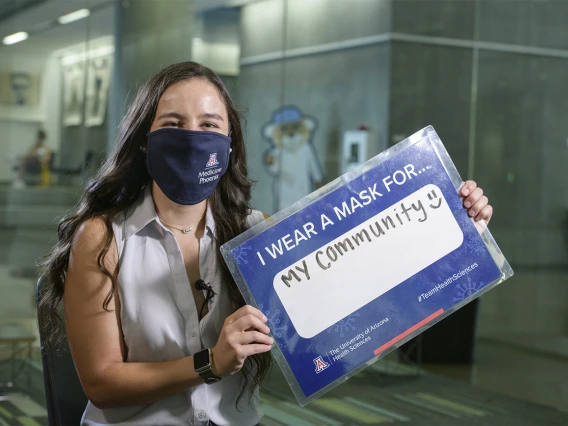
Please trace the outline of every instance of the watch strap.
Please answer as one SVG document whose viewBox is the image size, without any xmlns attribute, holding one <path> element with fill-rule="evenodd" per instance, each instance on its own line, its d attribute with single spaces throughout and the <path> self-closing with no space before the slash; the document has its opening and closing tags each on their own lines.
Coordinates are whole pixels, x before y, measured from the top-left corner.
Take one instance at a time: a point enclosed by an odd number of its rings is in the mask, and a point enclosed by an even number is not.
<svg viewBox="0 0 568 426">
<path fill-rule="evenodd" d="M 210 349 L 205 349 L 199 352 L 207 352 L 208 359 L 208 363 L 204 365 L 197 366 L 193 365 L 195 370 L 204 381 L 206 384 L 210 384 L 215 383 L 221 380 L 221 377 L 216 376 L 211 369 L 212 359 L 212 354 Z"/>
</svg>

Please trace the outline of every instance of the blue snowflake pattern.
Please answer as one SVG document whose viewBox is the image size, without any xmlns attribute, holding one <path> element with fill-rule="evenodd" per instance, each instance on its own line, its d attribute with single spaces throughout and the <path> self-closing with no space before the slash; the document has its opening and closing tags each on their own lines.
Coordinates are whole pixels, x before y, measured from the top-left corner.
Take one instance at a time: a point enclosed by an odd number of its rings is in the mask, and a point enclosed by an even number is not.
<svg viewBox="0 0 568 426">
<path fill-rule="evenodd" d="M 475 237 L 469 237 L 465 243 L 466 250 L 472 254 L 475 255 L 480 255 L 484 253 L 485 251 L 485 245 Z"/>
<path fill-rule="evenodd" d="M 474 294 L 486 285 L 482 281 L 478 284 L 472 281 L 468 276 L 467 278 L 467 283 L 457 285 L 458 292 L 457 295 L 459 297 L 453 299 L 454 302 L 458 302 L 463 300 Z"/>
<path fill-rule="evenodd" d="M 238 264 L 247 264 L 248 262 L 246 258 L 247 254 L 248 255 L 247 251 L 252 249 L 252 246 L 244 246 L 243 245 L 236 247 L 232 252 L 233 256 Z"/>
<path fill-rule="evenodd" d="M 354 318 L 359 316 L 358 311 L 341 320 L 329 328 L 327 329 L 328 333 L 331 333 L 333 331 L 340 333 L 340 337 L 344 337 L 344 332 L 348 332 L 356 329 L 356 327 L 352 324 L 357 320 Z"/>
<path fill-rule="evenodd" d="M 263 310 L 263 304 L 259 304 L 259 308 L 266 316 L 268 320 L 267 324 L 271 332 L 275 337 L 279 338 L 283 338 L 283 332 L 285 332 L 289 329 L 287 325 L 282 325 L 281 317 L 279 309 L 276 309 L 273 313 L 269 310 Z M 277 339 L 279 346 L 283 346 L 283 344 Z"/>
</svg>

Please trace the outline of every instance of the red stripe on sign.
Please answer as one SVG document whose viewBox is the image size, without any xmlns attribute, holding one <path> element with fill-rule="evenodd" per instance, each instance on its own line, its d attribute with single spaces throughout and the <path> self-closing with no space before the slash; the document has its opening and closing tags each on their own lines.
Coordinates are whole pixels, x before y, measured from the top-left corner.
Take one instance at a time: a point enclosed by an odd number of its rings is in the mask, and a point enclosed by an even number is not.
<svg viewBox="0 0 568 426">
<path fill-rule="evenodd" d="M 386 349 L 404 338 L 426 324 L 435 318 L 439 316 L 445 312 L 442 308 L 440 309 L 421 321 L 402 333 L 380 347 L 374 350 L 374 355 L 378 355 Z"/>
</svg>

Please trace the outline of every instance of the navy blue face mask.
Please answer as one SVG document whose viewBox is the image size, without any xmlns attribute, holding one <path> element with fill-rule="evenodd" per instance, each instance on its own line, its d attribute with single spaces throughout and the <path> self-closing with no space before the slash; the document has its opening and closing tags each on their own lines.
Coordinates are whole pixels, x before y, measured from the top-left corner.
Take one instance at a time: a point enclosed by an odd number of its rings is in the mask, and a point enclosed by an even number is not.
<svg viewBox="0 0 568 426">
<path fill-rule="evenodd" d="M 148 140 L 146 152 L 146 161 L 149 174 L 166 196 L 171 200 L 179 204 L 188 205 L 194 205 L 206 199 L 214 190 L 223 174 L 228 170 L 231 138 L 220 133 L 208 131 L 196 131 L 174 128 L 164 128 L 148 133 Z"/>
</svg>

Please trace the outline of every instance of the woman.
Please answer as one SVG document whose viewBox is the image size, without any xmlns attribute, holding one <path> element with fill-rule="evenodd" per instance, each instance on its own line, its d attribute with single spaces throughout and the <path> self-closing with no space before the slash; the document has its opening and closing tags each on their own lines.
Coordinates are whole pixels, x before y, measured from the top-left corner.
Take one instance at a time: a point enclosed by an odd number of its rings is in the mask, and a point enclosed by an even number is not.
<svg viewBox="0 0 568 426">
<path fill-rule="evenodd" d="M 219 246 L 263 219 L 262 213 L 249 209 L 251 183 L 247 177 L 245 149 L 239 115 L 222 81 L 209 69 L 192 62 L 171 65 L 153 77 L 139 93 L 122 123 L 116 149 L 87 188 L 76 213 L 62 221 L 59 230 L 59 242 L 45 265 L 50 285 L 40 305 L 40 317 L 51 319 L 47 326 L 57 327 L 57 307 L 64 301 L 67 336 L 78 373 L 89 400 L 82 424 L 160 425 L 197 424 L 256 425 L 261 416 L 256 388 L 270 367 L 269 351 L 273 343 L 263 313 L 246 305 L 220 256 Z M 475 183 L 469 181 L 463 188 L 471 215 L 488 220 L 491 212 Z"/>
<path fill-rule="evenodd" d="M 47 186 L 49 183 L 49 170 L 52 154 L 51 150 L 49 148 L 45 143 L 46 137 L 46 132 L 40 129 L 37 134 L 37 139 L 33 146 L 26 155 L 23 156 L 20 160 L 20 164 L 18 168 L 18 176 L 13 183 L 13 187 L 18 188 L 26 187 L 26 178 L 32 178 L 31 181 L 34 181 L 33 177 L 39 177 L 39 179 L 34 179 L 42 186 Z"/>
</svg>

